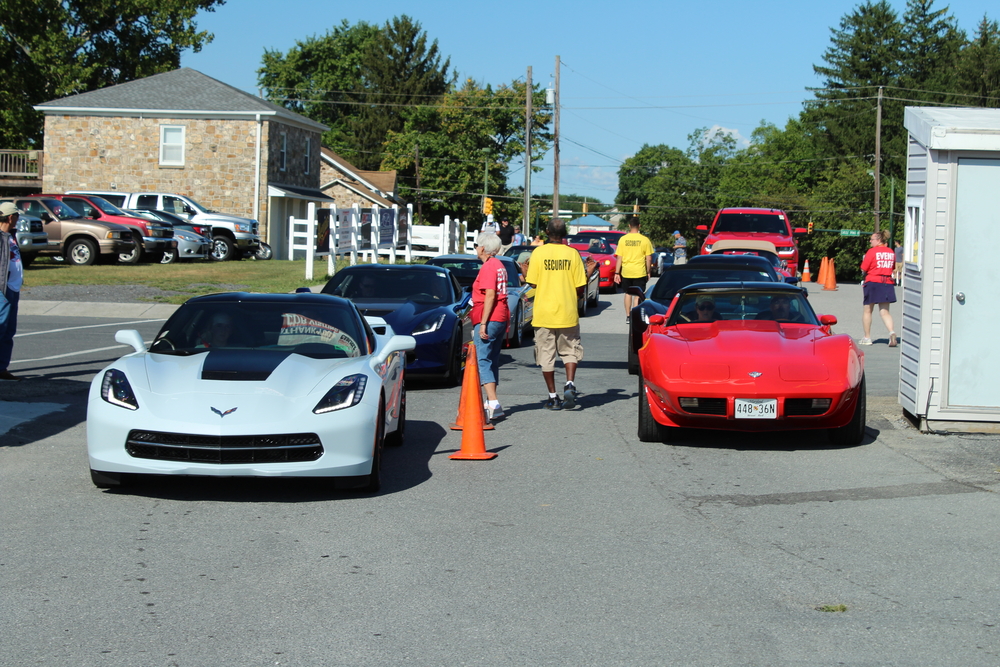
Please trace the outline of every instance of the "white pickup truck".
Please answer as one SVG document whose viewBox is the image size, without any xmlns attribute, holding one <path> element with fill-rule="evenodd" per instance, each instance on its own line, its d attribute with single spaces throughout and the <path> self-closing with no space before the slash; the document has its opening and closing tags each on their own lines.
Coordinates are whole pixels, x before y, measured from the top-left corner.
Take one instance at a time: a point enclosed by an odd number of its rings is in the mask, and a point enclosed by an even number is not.
<svg viewBox="0 0 1000 667">
<path fill-rule="evenodd" d="M 241 259 L 245 252 L 257 253 L 261 246 L 258 221 L 212 211 L 199 204 L 189 196 L 169 193 L 145 192 L 96 191 L 74 191 L 66 194 L 83 194 L 98 195 L 121 208 L 141 210 L 149 209 L 166 211 L 187 219 L 195 224 L 212 225 L 212 258 L 216 260 Z"/>
</svg>

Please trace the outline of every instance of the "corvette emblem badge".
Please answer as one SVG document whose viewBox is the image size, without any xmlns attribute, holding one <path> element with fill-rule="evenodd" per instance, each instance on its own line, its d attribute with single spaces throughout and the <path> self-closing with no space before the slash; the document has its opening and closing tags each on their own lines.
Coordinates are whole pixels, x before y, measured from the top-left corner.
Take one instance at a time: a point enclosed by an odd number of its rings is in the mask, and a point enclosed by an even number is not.
<svg viewBox="0 0 1000 667">
<path fill-rule="evenodd" d="M 237 407 L 232 408 L 224 412 L 214 407 L 211 407 L 211 410 L 222 418 L 236 411 Z"/>
<path fill-rule="evenodd" d="M 760 377 L 763 374 L 760 372 L 755 372 L 757 371 L 753 372 L 750 372 L 748 373 L 751 377 L 756 378 Z"/>
</svg>

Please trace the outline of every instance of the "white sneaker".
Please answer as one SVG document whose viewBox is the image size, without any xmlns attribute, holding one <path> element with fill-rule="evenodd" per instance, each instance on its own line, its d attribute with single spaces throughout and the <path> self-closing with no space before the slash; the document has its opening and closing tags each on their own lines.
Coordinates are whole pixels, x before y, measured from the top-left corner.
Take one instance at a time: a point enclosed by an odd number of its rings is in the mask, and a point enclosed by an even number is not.
<svg viewBox="0 0 1000 667">
<path fill-rule="evenodd" d="M 858 340 L 858 344 L 861 345 L 865 345 L 869 346 L 872 345 L 872 340 L 869 338 L 862 338 Z"/>
<path fill-rule="evenodd" d="M 489 401 L 483 402 L 486 415 L 487 421 L 492 422 L 502 421 L 505 417 L 505 414 L 501 406 L 497 405 L 495 408 L 490 405 Z"/>
</svg>

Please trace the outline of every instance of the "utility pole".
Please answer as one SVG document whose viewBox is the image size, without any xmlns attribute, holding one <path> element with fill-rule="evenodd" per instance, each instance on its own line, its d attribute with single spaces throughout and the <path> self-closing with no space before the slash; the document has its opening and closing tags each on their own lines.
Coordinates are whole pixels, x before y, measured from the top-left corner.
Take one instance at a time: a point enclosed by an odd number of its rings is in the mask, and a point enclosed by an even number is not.
<svg viewBox="0 0 1000 667">
<path fill-rule="evenodd" d="M 419 145 L 415 143 L 415 167 L 416 183 L 417 205 L 417 218 L 422 221 L 422 196 L 420 185 L 420 173 L 419 150 Z"/>
<path fill-rule="evenodd" d="M 874 230 L 877 234 L 880 230 L 880 181 L 881 159 L 881 139 L 883 86 L 879 86 L 878 91 L 877 118 L 876 125 L 874 185 L 875 192 L 874 197 Z"/>
<path fill-rule="evenodd" d="M 532 67 L 528 66 L 527 70 L 526 91 L 525 148 L 525 178 L 523 212 L 522 229 L 526 235 L 530 233 L 530 201 L 531 179 L 531 153 L 533 101 Z"/>
<path fill-rule="evenodd" d="M 560 112 L 559 114 L 560 96 L 560 66 L 561 60 L 558 54 L 555 58 L 554 95 L 554 139 L 553 143 L 554 155 L 554 163 L 553 212 L 553 219 L 559 218 L 559 185 L 560 175 L 559 144 Z"/>
</svg>

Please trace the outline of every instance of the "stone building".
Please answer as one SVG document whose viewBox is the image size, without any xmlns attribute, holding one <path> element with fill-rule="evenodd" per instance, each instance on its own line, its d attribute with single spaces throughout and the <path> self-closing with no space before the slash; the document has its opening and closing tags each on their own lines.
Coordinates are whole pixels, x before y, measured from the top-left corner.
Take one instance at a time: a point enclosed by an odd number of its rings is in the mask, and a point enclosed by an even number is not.
<svg viewBox="0 0 1000 667">
<path fill-rule="evenodd" d="M 321 149 L 321 190 L 335 201 L 337 207 L 349 207 L 357 204 L 362 207 L 378 206 L 387 208 L 395 204 L 405 207 L 405 202 L 396 195 L 397 174 L 396 170 L 388 171 L 369 171 L 361 170 L 327 147 Z"/>
<path fill-rule="evenodd" d="M 276 258 L 286 256 L 288 217 L 304 218 L 309 201 L 329 206 L 333 201 L 321 191 L 321 135 L 328 127 L 186 67 L 119 85 L 54 100 L 34 107 L 45 115 L 44 141 L 45 157 L 42 191 L 56 193 L 71 190 L 102 190 L 164 192 L 184 194 L 213 210 L 259 220 L 261 237 L 273 246 Z"/>
</svg>

